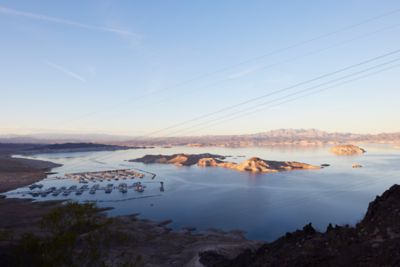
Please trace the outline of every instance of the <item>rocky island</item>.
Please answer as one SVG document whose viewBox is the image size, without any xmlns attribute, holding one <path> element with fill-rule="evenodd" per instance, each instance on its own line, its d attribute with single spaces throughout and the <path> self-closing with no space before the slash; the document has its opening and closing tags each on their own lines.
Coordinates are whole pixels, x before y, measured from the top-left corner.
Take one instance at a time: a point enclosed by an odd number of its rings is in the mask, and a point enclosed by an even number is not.
<svg viewBox="0 0 400 267">
<path fill-rule="evenodd" d="M 347 144 L 345 145 L 338 145 L 331 148 L 331 152 L 337 155 L 361 155 L 367 151 L 362 148 L 355 145 Z"/>
<path fill-rule="evenodd" d="M 172 164 L 180 166 L 188 166 L 197 165 L 203 167 L 220 167 L 232 169 L 239 171 L 245 171 L 257 173 L 268 173 L 292 170 L 307 169 L 318 169 L 321 167 L 304 163 L 292 161 L 275 161 L 265 160 L 257 157 L 253 157 L 240 163 L 231 162 L 227 161 L 223 161 L 226 157 L 219 155 L 206 153 L 202 154 L 185 154 L 163 155 L 145 155 L 144 157 L 130 160 L 132 162 L 141 162 L 147 164 L 157 163 L 166 164 Z"/>
<path fill-rule="evenodd" d="M 160 164 L 173 164 L 179 166 L 189 166 L 197 164 L 200 160 L 205 158 L 214 159 L 220 162 L 227 157 L 215 154 L 206 153 L 200 154 L 189 154 L 179 153 L 181 154 L 165 155 L 146 155 L 140 158 L 129 160 L 131 162 L 139 162 L 147 164 L 159 163 Z"/>
</svg>

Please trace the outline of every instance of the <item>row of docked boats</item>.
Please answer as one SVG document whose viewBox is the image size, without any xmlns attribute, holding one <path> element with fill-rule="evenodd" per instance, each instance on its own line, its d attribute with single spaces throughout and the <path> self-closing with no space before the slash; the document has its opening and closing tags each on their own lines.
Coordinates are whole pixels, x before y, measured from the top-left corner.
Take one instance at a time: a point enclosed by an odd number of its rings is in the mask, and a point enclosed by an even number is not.
<svg viewBox="0 0 400 267">
<path fill-rule="evenodd" d="M 128 188 L 132 188 L 135 191 L 140 192 L 144 192 L 144 190 L 145 186 L 140 183 L 142 182 L 136 182 L 131 186 L 130 187 L 125 183 L 123 183 L 119 184 L 118 189 L 121 193 L 127 193 L 128 189 Z"/>
<path fill-rule="evenodd" d="M 140 182 L 136 182 L 129 186 L 127 183 L 120 183 L 116 188 L 113 183 L 108 184 L 104 187 L 100 187 L 100 184 L 94 184 L 91 188 L 86 184 L 79 187 L 76 185 L 72 185 L 69 187 L 63 186 L 58 188 L 54 187 L 55 186 L 42 190 L 40 189 L 43 188 L 43 185 L 39 187 L 38 186 L 30 187 L 31 191 L 27 193 L 34 197 L 45 197 L 48 195 L 57 196 L 61 195 L 65 197 L 69 196 L 71 193 L 75 193 L 76 196 L 82 195 L 85 191 L 89 191 L 89 194 L 95 194 L 99 190 L 103 190 L 107 194 L 111 193 L 114 189 L 118 189 L 118 191 L 124 194 L 128 192 L 129 189 L 132 189 L 137 192 L 144 192 L 145 186 Z M 34 190 L 38 188 L 39 190 Z"/>
<path fill-rule="evenodd" d="M 76 180 L 81 183 L 98 182 L 109 181 L 116 180 L 114 181 L 132 179 L 138 178 L 142 179 L 145 175 L 144 174 L 131 169 L 120 169 L 118 170 L 111 170 L 91 172 L 73 173 L 65 174 L 66 177 L 69 178 Z"/>
<path fill-rule="evenodd" d="M 37 183 L 30 185 L 29 188 L 31 190 L 33 190 L 37 188 L 40 189 L 43 187 L 43 184 L 35 184 Z"/>
</svg>

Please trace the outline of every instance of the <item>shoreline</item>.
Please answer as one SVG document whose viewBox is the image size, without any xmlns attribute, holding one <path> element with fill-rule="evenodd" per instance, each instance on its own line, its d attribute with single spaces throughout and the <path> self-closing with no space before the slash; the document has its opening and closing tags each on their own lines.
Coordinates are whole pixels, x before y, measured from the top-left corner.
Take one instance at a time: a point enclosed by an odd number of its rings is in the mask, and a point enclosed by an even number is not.
<svg viewBox="0 0 400 267">
<path fill-rule="evenodd" d="M 33 159 L 19 158 L 12 157 L 11 153 L 4 155 L 0 155 L 0 193 L 4 193 L 21 187 L 26 186 L 39 181 L 47 177 L 52 171 L 55 168 L 62 166 L 63 165 L 47 161 L 37 160 Z"/>
<path fill-rule="evenodd" d="M 236 230 L 226 231 L 211 229 L 198 233 L 194 227 L 184 227 L 174 230 L 168 226 L 173 220 L 156 221 L 140 218 L 135 214 L 112 217 L 108 216 L 105 212 L 107 208 L 97 208 L 97 213 L 101 221 L 107 225 L 107 232 L 115 234 L 107 234 L 107 242 L 115 244 L 101 254 L 101 260 L 108 263 L 107 266 L 121 266 L 120 262 L 127 263 L 136 259 L 130 255 L 140 255 L 143 265 L 138 266 L 200 266 L 200 254 L 207 250 L 219 251 L 231 257 L 236 257 L 248 250 L 255 251 L 261 247 L 264 242 L 246 239 L 241 231 Z M 41 222 L 44 217 L 58 209 L 63 209 L 65 201 L 45 201 L 35 202 L 31 199 L 3 198 L 0 202 L 0 234 L 0 258 L 11 251 L 15 243 L 28 234 L 34 235 L 43 239 L 49 232 L 41 228 Z M 95 233 L 97 229 L 89 229 L 83 235 Z M 12 240 L 2 239 L 8 234 L 12 235 Z M 120 255 L 117 261 L 115 261 L 115 255 Z"/>
</svg>

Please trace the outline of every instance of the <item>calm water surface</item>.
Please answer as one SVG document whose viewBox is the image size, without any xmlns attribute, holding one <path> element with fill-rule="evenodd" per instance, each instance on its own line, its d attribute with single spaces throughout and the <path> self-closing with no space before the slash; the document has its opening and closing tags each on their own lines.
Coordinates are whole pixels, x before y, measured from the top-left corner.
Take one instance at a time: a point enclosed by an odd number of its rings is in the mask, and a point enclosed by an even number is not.
<svg viewBox="0 0 400 267">
<path fill-rule="evenodd" d="M 71 193 L 70 198 L 80 201 L 96 200 L 101 207 L 114 207 L 108 214 L 117 215 L 140 213 L 141 218 L 157 220 L 173 219 L 172 227 L 194 226 L 199 230 L 205 230 L 209 228 L 220 228 L 226 230 L 240 229 L 246 231 L 247 237 L 253 239 L 272 240 L 287 232 L 300 228 L 311 221 L 317 229 L 324 230 L 329 223 L 340 224 L 354 224 L 362 218 L 370 202 L 378 195 L 395 183 L 400 183 L 400 150 L 382 145 L 364 145 L 368 152 L 362 156 L 349 157 L 331 155 L 328 147 L 302 149 L 298 148 L 196 148 L 184 147 L 131 150 L 110 152 L 61 153 L 53 154 L 42 154 L 32 157 L 64 164 L 55 170 L 58 174 L 50 176 L 41 182 L 45 187 L 80 184 L 70 180 L 54 180 L 54 176 L 59 176 L 69 172 L 92 171 L 120 168 L 136 168 L 158 174 L 153 181 L 148 174 L 141 182 L 147 186 L 145 192 L 140 193 L 130 190 L 125 196 L 116 190 L 109 194 L 100 191 L 91 196 L 87 191 L 80 196 Z M 219 168 L 181 167 L 160 164 L 148 165 L 127 162 L 126 160 L 140 157 L 146 154 L 171 154 L 180 152 L 191 153 L 203 153 L 207 152 L 232 156 L 226 160 L 239 161 L 254 156 L 269 160 L 293 160 L 317 165 L 327 163 L 332 166 L 319 170 L 294 171 L 269 174 L 254 174 Z M 19 193 L 29 191 L 27 187 L 8 192 L 9 196 L 30 197 Z M 38 196 L 37 200 L 62 199 L 61 195 L 54 197 L 50 195 L 44 198 Z M 362 164 L 364 168 L 354 169 L 350 166 L 354 163 Z M 160 181 L 164 182 L 165 192 L 160 192 Z M 116 187 L 120 182 L 134 183 L 130 181 L 112 181 Z M 106 181 L 102 185 L 110 183 Z"/>
</svg>

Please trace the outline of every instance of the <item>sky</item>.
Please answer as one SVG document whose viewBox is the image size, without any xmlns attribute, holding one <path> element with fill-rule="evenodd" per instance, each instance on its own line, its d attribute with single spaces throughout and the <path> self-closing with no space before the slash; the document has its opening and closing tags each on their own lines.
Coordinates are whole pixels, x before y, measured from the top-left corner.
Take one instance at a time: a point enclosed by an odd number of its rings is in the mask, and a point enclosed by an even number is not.
<svg viewBox="0 0 400 267">
<path fill-rule="evenodd" d="M 367 133 L 390 132 L 400 131 L 399 79 L 400 37 L 400 4 L 397 0 L 279 1 L 211 1 L 155 1 L 80 1 L 74 0 L 40 1 L 0 0 L 0 134 L 24 134 L 45 132 L 64 133 L 86 133 L 155 136 L 256 133 L 281 128 L 315 128 L 328 131 Z"/>
</svg>

